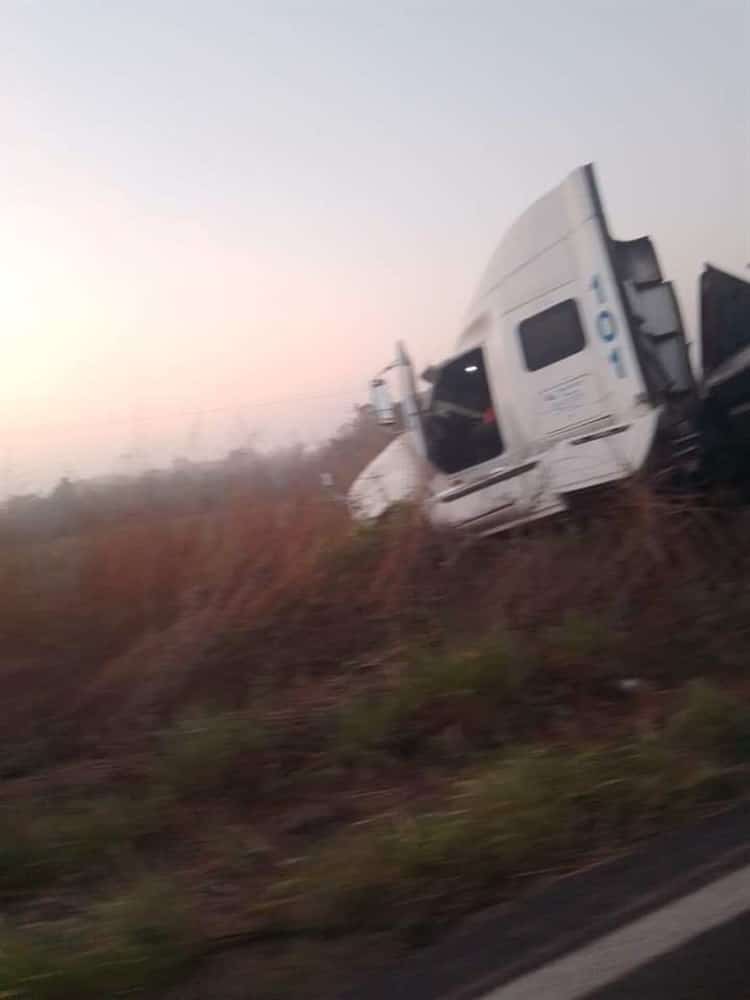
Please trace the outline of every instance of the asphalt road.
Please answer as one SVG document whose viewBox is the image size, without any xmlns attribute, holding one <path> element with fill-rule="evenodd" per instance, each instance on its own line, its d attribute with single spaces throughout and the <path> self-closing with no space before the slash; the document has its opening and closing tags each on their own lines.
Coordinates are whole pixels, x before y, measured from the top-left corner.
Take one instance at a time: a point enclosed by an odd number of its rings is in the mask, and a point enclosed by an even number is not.
<svg viewBox="0 0 750 1000">
<path fill-rule="evenodd" d="M 606 1000 L 628 998 L 748 996 L 750 984 L 750 963 L 747 952 L 750 939 L 745 939 L 743 955 L 742 934 L 750 924 L 750 866 L 746 866 L 594 940 L 585 946 L 486 994 L 483 1000 L 575 1000 L 579 998 Z"/>
<path fill-rule="evenodd" d="M 750 804 L 653 841 L 628 856 L 537 889 L 519 901 L 485 912 L 419 955 L 350 992 L 342 1000 L 504 1000 L 710 1000 L 750 1000 Z"/>
<path fill-rule="evenodd" d="M 695 938 L 659 959 L 641 966 L 606 988 L 589 994 L 586 1000 L 653 1000 L 667 998 L 679 1000 L 706 1000 L 718 998 L 737 1000 L 750 997 L 750 956 L 748 946 L 750 942 L 750 915 L 746 912 L 741 916 Z"/>
</svg>

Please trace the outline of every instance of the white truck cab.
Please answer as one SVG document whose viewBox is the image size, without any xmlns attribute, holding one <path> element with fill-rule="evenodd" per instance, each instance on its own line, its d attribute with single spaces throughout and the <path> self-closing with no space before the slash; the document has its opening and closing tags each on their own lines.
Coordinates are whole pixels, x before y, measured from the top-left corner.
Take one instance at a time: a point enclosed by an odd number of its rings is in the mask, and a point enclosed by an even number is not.
<svg viewBox="0 0 750 1000">
<path fill-rule="evenodd" d="M 700 399 L 673 287 L 663 280 L 653 245 L 648 237 L 625 242 L 611 239 L 592 165 L 580 167 L 528 209 L 509 230 L 492 257 L 470 305 L 454 354 L 425 374 L 430 389 L 420 394 L 406 349 L 399 343 L 393 368 L 399 372 L 404 432 L 355 480 L 348 498 L 356 517 L 375 518 L 395 501 L 420 496 L 434 524 L 491 533 L 566 509 L 573 493 L 632 476 L 644 468 L 692 470 L 698 461 Z"/>
</svg>

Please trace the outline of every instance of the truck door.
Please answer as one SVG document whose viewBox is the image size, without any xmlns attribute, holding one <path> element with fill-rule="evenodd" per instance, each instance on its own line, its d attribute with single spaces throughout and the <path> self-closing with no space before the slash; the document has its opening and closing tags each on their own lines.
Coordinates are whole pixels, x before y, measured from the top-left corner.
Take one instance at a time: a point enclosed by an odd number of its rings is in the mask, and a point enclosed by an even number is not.
<svg viewBox="0 0 750 1000">
<path fill-rule="evenodd" d="M 427 453 L 424 425 L 424 420 L 413 365 L 403 342 L 399 341 L 396 346 L 396 366 L 398 370 L 398 375 L 403 421 L 410 443 L 420 457 L 425 458 Z"/>
<path fill-rule="evenodd" d="M 517 315 L 516 329 L 525 377 L 527 407 L 535 440 L 554 438 L 570 430 L 610 416 L 606 388 L 601 383 L 598 358 L 592 354 L 592 346 L 587 340 L 581 308 L 575 298 L 568 297 L 531 313 L 527 307 Z"/>
</svg>

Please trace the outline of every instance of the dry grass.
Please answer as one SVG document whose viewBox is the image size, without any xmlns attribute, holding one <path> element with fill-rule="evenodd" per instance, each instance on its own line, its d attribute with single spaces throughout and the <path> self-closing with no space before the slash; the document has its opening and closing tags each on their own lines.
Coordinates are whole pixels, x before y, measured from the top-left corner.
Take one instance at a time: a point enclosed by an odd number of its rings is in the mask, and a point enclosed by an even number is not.
<svg viewBox="0 0 750 1000">
<path fill-rule="evenodd" d="M 707 795 L 732 796 L 745 786 L 729 776 L 747 760 L 746 651 L 750 620 L 746 583 L 750 560 L 750 521 L 744 512 L 652 495 L 638 485 L 603 498 L 597 512 L 477 543 L 432 532 L 414 508 L 399 509 L 377 526 L 353 527 L 343 506 L 320 490 L 310 464 L 284 481 L 237 482 L 205 510 L 144 508 L 121 517 L 95 518 L 58 539 L 0 542 L 0 675 L 4 693 L 0 738 L 0 806 L 5 822 L 0 833 L 0 892 L 21 909 L 42 890 L 69 893 L 83 920 L 114 882 L 166 867 L 191 900 L 204 938 L 248 928 L 330 926 L 335 914 L 358 913 L 363 926 L 377 926 L 394 905 L 406 930 L 440 922 L 507 889 L 510 876 L 547 864 L 563 867 L 682 815 Z M 22 929 L 3 938 L 21 972 L 1 983 L 19 996 L 54 996 L 54 947 Z M 101 975 L 68 960 L 83 997 L 116 981 L 116 956 Z M 362 446 L 340 439 L 336 455 L 319 459 L 344 481 L 362 457 Z M 37 962 L 48 987 L 18 987 Z M 76 929 L 84 954 L 99 947 Z"/>
<path fill-rule="evenodd" d="M 318 494 L 304 493 L 280 498 L 233 497 L 226 507 L 208 514 L 114 525 L 79 537 L 0 552 L 0 601 L 3 611 L 0 670 L 11 711 L 7 726 L 27 732 L 40 718 L 70 741 L 83 718 L 98 717 L 86 740 L 94 740 L 100 725 L 122 718 L 132 730 L 132 709 L 164 719 L 191 703 L 211 703 L 232 709 L 246 705 L 256 690 L 300 683 L 313 676 L 341 675 L 374 653 L 442 640 L 446 635 L 470 638 L 496 626 L 528 635 L 548 630 L 549 665 L 574 684 L 598 672 L 597 661 L 665 679 L 740 664 L 748 624 L 744 580 L 749 551 L 747 519 L 740 513 L 727 518 L 687 504 L 624 494 L 613 509 L 592 525 L 541 526 L 532 536 L 509 536 L 463 547 L 428 530 L 415 511 L 404 510 L 377 529 L 352 528 L 342 507 Z"/>
</svg>

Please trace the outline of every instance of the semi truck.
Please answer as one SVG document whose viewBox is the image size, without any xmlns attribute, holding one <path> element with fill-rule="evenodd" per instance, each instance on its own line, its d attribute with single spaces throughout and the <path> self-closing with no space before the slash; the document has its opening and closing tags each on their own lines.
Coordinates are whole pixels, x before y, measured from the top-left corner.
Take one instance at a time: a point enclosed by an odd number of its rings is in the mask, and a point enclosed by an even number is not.
<svg viewBox="0 0 750 1000">
<path fill-rule="evenodd" d="M 654 243 L 649 236 L 620 241 L 611 235 L 593 165 L 575 169 L 562 183 L 531 205 L 509 229 L 491 258 L 472 299 L 453 354 L 417 377 L 405 344 L 397 343 L 395 357 L 371 382 L 371 404 L 379 422 L 400 426 L 392 441 L 358 476 L 347 497 L 354 518 L 371 520 L 404 500 L 419 501 L 433 525 L 488 534 L 563 512 L 589 491 L 641 475 L 666 484 L 702 485 L 715 479 L 742 481 L 750 445 L 750 284 L 738 275 L 707 264 L 700 278 L 701 367 L 694 365 L 675 289 L 663 276 Z M 399 384 L 400 406 L 391 403 L 389 381 L 394 376 Z"/>
</svg>

